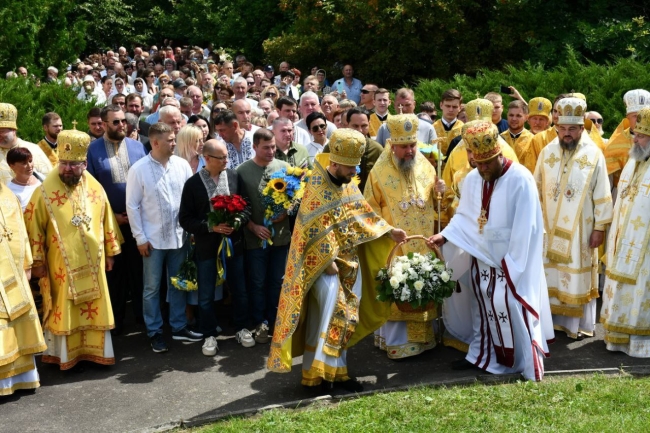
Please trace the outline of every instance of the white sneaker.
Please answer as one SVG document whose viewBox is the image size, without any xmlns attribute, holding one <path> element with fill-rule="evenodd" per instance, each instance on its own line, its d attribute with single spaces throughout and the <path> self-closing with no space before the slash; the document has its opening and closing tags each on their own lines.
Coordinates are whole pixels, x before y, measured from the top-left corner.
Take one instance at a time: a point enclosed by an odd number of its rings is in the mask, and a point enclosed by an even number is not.
<svg viewBox="0 0 650 433">
<path fill-rule="evenodd" d="M 215 356 L 218 351 L 218 346 L 216 338 L 211 336 L 206 338 L 204 343 L 202 347 L 202 351 L 203 355 L 208 356 Z"/>
<path fill-rule="evenodd" d="M 255 341 L 253 338 L 252 334 L 248 329 L 244 328 L 235 334 L 236 341 L 241 344 L 242 344 L 243 347 L 251 347 L 255 346 Z"/>
</svg>

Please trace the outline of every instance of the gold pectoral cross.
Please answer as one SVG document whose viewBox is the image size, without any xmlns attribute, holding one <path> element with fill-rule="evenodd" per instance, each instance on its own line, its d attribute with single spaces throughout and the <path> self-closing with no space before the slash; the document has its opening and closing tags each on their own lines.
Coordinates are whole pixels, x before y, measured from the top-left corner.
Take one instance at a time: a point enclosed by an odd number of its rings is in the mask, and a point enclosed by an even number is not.
<svg viewBox="0 0 650 433">
<path fill-rule="evenodd" d="M 488 221 L 486 215 L 486 210 L 481 208 L 481 212 L 479 217 L 477 220 L 479 227 L 479 234 L 483 234 L 483 228 L 484 228 Z"/>
</svg>

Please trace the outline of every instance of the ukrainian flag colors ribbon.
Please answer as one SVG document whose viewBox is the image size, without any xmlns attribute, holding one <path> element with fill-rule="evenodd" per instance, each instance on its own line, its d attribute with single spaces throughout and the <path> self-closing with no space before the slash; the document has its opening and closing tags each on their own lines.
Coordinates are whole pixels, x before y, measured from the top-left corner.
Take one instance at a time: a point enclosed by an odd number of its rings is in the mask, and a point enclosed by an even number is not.
<svg viewBox="0 0 650 433">
<path fill-rule="evenodd" d="M 216 285 L 222 285 L 226 280 L 226 259 L 233 256 L 233 247 L 231 239 L 225 236 L 224 235 L 218 249 L 217 262 L 217 281 Z"/>
</svg>

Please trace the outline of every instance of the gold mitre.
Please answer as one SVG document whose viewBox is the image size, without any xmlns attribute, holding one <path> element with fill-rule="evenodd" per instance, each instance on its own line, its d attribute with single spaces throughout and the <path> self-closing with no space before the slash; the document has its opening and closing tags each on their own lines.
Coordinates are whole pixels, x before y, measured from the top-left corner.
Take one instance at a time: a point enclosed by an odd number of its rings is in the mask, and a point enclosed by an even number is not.
<svg viewBox="0 0 650 433">
<path fill-rule="evenodd" d="M 417 116 L 413 114 L 402 114 L 390 116 L 386 122 L 386 124 L 390 134 L 390 145 L 403 145 L 417 143 L 417 132 L 419 124 L 419 120 Z"/>
<path fill-rule="evenodd" d="M 650 136 L 650 106 L 646 106 L 639 111 L 637 115 L 636 124 L 633 130 L 634 133 L 639 133 Z"/>
<path fill-rule="evenodd" d="M 468 122 L 478 120 L 491 120 L 494 107 L 493 103 L 487 99 L 483 99 L 479 98 L 468 102 L 465 107 L 465 111 L 467 116 Z"/>
<path fill-rule="evenodd" d="M 339 164 L 349 166 L 355 166 L 359 165 L 366 148 L 366 138 L 359 131 L 343 128 L 333 132 L 329 140 L 330 156 L 330 161 Z"/>
<path fill-rule="evenodd" d="M 17 117 L 17 111 L 16 107 L 11 104 L 7 103 L 0 103 L 0 128 L 4 128 L 17 129 L 17 123 L 16 125 Z"/>
<path fill-rule="evenodd" d="M 71 130 L 63 130 L 58 136 L 58 144 L 59 160 L 66 161 L 85 161 L 87 152 L 91 139 L 87 133 L 75 129 Z"/>
<path fill-rule="evenodd" d="M 544 116 L 550 119 L 551 117 L 552 104 L 550 100 L 542 97 L 534 97 L 529 102 L 529 117 L 538 115 L 540 116 Z"/>
<path fill-rule="evenodd" d="M 573 92 L 566 94 L 567 99 L 568 98 L 578 98 L 586 102 L 586 96 L 582 93 L 576 92 Z"/>
<path fill-rule="evenodd" d="M 638 112 L 643 108 L 650 105 L 650 92 L 643 89 L 636 89 L 626 92 L 623 98 L 626 108 L 626 114 Z"/>
<path fill-rule="evenodd" d="M 584 125 L 584 115 L 587 110 L 587 105 L 584 99 L 576 97 L 568 97 L 560 100 L 557 104 L 559 115 L 557 125 Z"/>
<path fill-rule="evenodd" d="M 476 120 L 464 124 L 462 128 L 462 137 L 465 142 L 468 149 L 473 152 L 474 161 L 481 162 L 489 160 L 501 154 L 501 146 L 499 143 L 499 135 L 497 127 L 493 124 L 491 120 Z"/>
</svg>

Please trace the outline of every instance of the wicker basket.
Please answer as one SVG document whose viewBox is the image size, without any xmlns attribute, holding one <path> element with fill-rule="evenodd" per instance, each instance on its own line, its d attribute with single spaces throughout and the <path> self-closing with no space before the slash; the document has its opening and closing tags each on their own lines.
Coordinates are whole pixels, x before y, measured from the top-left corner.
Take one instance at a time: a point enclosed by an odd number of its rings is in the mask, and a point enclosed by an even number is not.
<svg viewBox="0 0 650 433">
<path fill-rule="evenodd" d="M 395 301 L 396 306 L 401 312 L 408 313 L 421 313 L 435 309 L 436 305 L 432 300 L 426 304 L 419 307 L 413 308 L 409 302 Z M 412 240 L 427 240 L 426 236 L 418 235 L 408 237 L 402 242 L 395 245 L 388 256 L 386 263 L 386 268 L 390 270 L 391 269 L 394 256 L 398 248 L 404 244 Z M 433 250 L 438 259 L 444 262 L 444 258 L 440 249 L 438 246 L 434 245 Z"/>
</svg>

